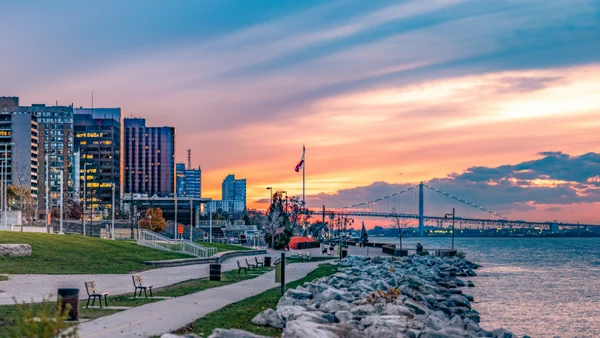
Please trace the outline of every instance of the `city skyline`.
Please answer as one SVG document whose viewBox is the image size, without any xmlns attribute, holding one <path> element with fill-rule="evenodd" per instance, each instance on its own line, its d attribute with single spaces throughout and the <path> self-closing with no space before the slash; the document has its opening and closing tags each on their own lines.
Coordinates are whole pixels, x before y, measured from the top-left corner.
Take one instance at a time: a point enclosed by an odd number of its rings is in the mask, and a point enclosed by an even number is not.
<svg viewBox="0 0 600 338">
<path fill-rule="evenodd" d="M 264 209 L 268 186 L 302 196 L 302 175 L 292 171 L 306 143 L 306 188 L 308 206 L 343 206 L 423 181 L 472 201 L 520 219 L 563 220 L 600 223 L 600 216 L 593 212 L 600 209 L 599 142 L 600 101 L 595 98 L 600 90 L 600 47 L 592 42 L 600 33 L 597 5 L 588 1 L 507 1 L 481 4 L 474 1 L 406 1 L 394 5 L 364 1 L 336 1 L 320 5 L 315 1 L 249 5 L 224 1 L 216 5 L 189 2 L 174 6 L 144 6 L 132 0 L 115 13 L 109 6 L 68 2 L 30 8 L 12 3 L 0 16 L 9 27 L 21 12 L 27 11 L 33 24 L 0 40 L 23 52 L 17 55 L 3 54 L 0 58 L 7 67 L 0 93 L 19 96 L 23 105 L 47 103 L 88 107 L 94 90 L 96 107 L 122 107 L 124 117 L 141 116 L 151 125 L 171 125 L 177 129 L 176 162 L 184 162 L 187 147 L 194 150 L 194 167 L 203 167 L 203 196 L 218 198 L 222 179 L 230 172 L 247 179 L 248 207 Z M 26 51 L 47 44 L 58 46 L 43 57 Z M 20 69 L 28 69 L 39 81 L 23 81 Z M 235 9 L 245 16 L 217 22 Z M 107 17 L 116 23 L 92 34 Z M 87 18 L 69 15 L 84 8 L 92 16 Z M 484 188 L 495 193 L 496 198 L 480 193 Z"/>
</svg>

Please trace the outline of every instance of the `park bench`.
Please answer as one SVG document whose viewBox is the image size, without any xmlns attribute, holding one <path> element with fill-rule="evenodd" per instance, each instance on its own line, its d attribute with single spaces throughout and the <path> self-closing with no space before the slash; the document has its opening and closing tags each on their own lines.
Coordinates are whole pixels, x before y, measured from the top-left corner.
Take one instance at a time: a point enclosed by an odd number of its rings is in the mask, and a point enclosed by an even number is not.
<svg viewBox="0 0 600 338">
<path fill-rule="evenodd" d="M 297 254 L 297 258 L 300 259 L 304 259 L 304 253 L 302 252 L 298 252 Z M 294 258 L 296 258 L 295 256 Z"/>
<path fill-rule="evenodd" d="M 256 268 L 258 266 L 255 264 L 251 264 L 248 260 L 248 258 L 245 258 L 246 265 L 252 270 Z"/>
<path fill-rule="evenodd" d="M 107 298 L 108 292 L 103 292 L 101 293 L 96 290 L 95 282 L 93 281 L 86 281 L 85 284 L 86 292 L 88 296 L 88 300 L 86 306 L 88 309 L 90 300 L 92 300 L 92 306 L 94 306 L 96 298 L 98 298 L 100 305 L 101 309 L 102 307 L 102 301 L 104 297 L 105 306 L 109 306 L 107 304 Z"/>
<path fill-rule="evenodd" d="M 144 285 L 141 275 L 133 275 L 132 278 L 135 289 L 134 292 L 134 298 L 136 298 L 136 294 L 139 289 L 139 296 L 141 297 L 142 290 L 143 290 L 146 298 L 148 298 L 147 294 L 147 290 L 151 291 L 150 292 L 150 296 L 153 297 L 152 290 L 153 286 L 151 285 Z"/>
<path fill-rule="evenodd" d="M 307 251 L 305 255 L 305 259 L 307 260 L 311 260 L 310 252 Z"/>
<path fill-rule="evenodd" d="M 247 275 L 248 269 L 248 267 L 246 266 L 241 266 L 239 261 L 236 261 L 238 266 L 238 274 L 240 274 L 243 269 Z"/>
<path fill-rule="evenodd" d="M 256 266 L 259 267 L 263 267 L 264 269 L 264 260 L 263 262 L 259 262 L 256 256 L 253 258 L 255 258 Z"/>
<path fill-rule="evenodd" d="M 327 256 L 329 257 L 333 257 L 334 255 L 333 251 L 329 249 L 327 251 Z"/>
</svg>

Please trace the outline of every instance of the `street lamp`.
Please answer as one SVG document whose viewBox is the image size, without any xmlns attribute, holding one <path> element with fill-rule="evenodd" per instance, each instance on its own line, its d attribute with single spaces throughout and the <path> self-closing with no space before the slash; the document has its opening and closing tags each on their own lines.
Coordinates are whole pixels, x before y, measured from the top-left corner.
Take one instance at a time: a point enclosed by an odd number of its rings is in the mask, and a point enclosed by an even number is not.
<svg viewBox="0 0 600 338">
<path fill-rule="evenodd" d="M 288 198 L 287 191 L 282 191 L 282 193 L 285 193 L 285 212 L 287 215 L 288 209 Z"/>
<path fill-rule="evenodd" d="M 455 209 L 454 207 L 451 214 L 445 214 L 445 217 L 443 218 L 448 219 L 451 215 L 452 217 L 452 250 L 454 250 L 454 238 L 455 220 Z"/>
<path fill-rule="evenodd" d="M 86 214 L 87 214 L 86 210 L 87 204 L 86 206 L 87 194 L 87 188 L 86 190 L 87 182 L 87 163 L 88 162 L 84 163 L 84 179 L 83 200 L 83 209 L 82 215 L 83 215 L 82 219 L 83 225 L 83 236 L 86 236 Z"/>
<path fill-rule="evenodd" d="M 112 208 L 111 206 L 112 211 L 112 215 L 111 232 L 111 236 L 114 241 L 115 238 L 115 233 L 114 235 L 115 227 L 115 196 L 116 184 L 114 183 L 112 183 Z"/>
<path fill-rule="evenodd" d="M 268 187 L 265 189 L 270 190 L 271 195 L 270 196 L 270 203 L 269 208 L 272 205 L 273 201 L 273 192 L 272 187 Z"/>
</svg>

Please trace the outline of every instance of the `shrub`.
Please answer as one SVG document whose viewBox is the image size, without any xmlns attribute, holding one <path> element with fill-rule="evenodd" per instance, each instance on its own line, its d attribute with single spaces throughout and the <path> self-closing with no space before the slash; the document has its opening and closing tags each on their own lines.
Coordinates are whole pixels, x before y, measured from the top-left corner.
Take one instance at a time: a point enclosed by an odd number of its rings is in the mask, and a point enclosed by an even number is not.
<svg viewBox="0 0 600 338">
<path fill-rule="evenodd" d="M 56 337 L 67 338 L 73 338 L 78 337 L 77 328 L 74 327 L 66 332 L 62 332 L 70 327 L 65 321 L 71 308 L 70 304 L 66 304 L 62 315 L 58 314 L 62 312 L 54 306 L 52 302 L 45 299 L 41 304 L 27 303 L 23 302 L 22 305 L 15 301 L 17 309 L 17 319 L 13 329 L 11 330 L 10 337 L 15 338 L 25 337 L 48 338 Z"/>
</svg>

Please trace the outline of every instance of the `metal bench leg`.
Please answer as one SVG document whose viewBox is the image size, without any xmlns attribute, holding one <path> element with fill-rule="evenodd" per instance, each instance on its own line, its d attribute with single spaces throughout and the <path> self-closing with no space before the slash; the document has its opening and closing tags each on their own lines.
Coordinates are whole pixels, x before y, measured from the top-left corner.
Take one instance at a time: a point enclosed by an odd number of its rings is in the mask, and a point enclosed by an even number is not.
<svg viewBox="0 0 600 338">
<path fill-rule="evenodd" d="M 87 305 L 86 303 L 86 308 L 90 307 L 89 306 L 90 298 L 92 297 L 88 296 Z"/>
<path fill-rule="evenodd" d="M 149 290 L 150 292 L 150 296 L 153 297 L 152 287 L 151 286 Z"/>
<path fill-rule="evenodd" d="M 105 302 L 105 306 L 109 306 L 107 304 L 107 295 L 105 295 L 104 298 Z"/>
<path fill-rule="evenodd" d="M 94 306 L 96 297 L 93 297 L 92 304 L 92 306 Z"/>
<path fill-rule="evenodd" d="M 100 308 L 103 308 L 102 301 L 102 296 L 98 296 Z"/>
<path fill-rule="evenodd" d="M 147 294 L 147 290 L 148 289 L 144 288 L 144 294 L 146 298 L 148 298 Z"/>
<path fill-rule="evenodd" d="M 137 292 L 137 286 L 134 291 L 134 300 L 136 298 Z"/>
</svg>

